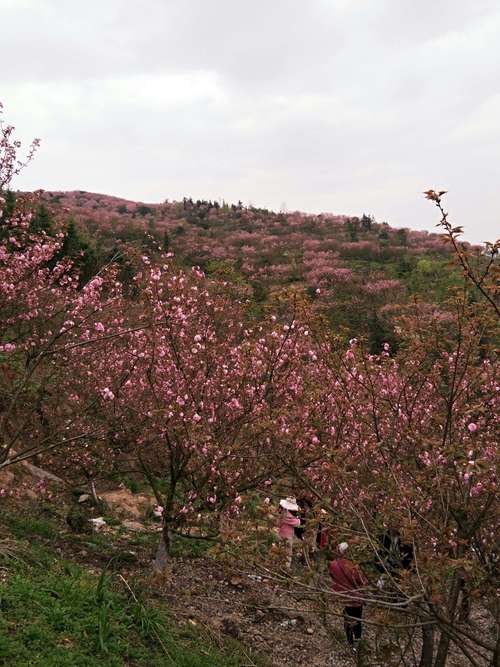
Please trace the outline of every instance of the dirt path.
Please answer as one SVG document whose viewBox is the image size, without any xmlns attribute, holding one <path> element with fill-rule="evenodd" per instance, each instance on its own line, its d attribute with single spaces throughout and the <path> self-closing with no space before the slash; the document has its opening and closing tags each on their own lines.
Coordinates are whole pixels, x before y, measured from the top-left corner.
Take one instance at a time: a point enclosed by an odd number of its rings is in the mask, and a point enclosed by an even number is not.
<svg viewBox="0 0 500 667">
<path fill-rule="evenodd" d="M 172 575 L 165 586 L 164 594 L 179 622 L 202 625 L 217 636 L 224 635 L 232 636 L 269 658 L 275 666 L 344 667 L 354 665 L 355 661 L 344 643 L 342 624 L 339 619 L 333 621 L 336 627 L 334 636 L 329 636 L 316 614 L 308 613 L 309 604 L 305 601 L 298 601 L 285 590 L 278 588 L 268 581 L 258 579 L 256 575 L 241 572 L 237 573 L 208 558 L 196 559 L 179 559 L 174 563 Z"/>
</svg>

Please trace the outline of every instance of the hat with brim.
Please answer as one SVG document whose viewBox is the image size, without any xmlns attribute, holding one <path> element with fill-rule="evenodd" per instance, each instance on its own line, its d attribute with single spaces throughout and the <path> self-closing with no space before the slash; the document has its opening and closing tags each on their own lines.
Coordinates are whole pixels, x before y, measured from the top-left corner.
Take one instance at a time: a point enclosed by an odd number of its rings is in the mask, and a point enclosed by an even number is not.
<svg viewBox="0 0 500 667">
<path fill-rule="evenodd" d="M 295 498 L 289 497 L 285 498 L 287 499 L 281 499 L 279 504 L 283 508 L 290 511 L 298 511 L 299 507 L 296 502 Z"/>
<path fill-rule="evenodd" d="M 338 545 L 338 549 L 341 554 L 345 553 L 349 548 L 349 546 L 347 542 L 342 542 Z"/>
</svg>

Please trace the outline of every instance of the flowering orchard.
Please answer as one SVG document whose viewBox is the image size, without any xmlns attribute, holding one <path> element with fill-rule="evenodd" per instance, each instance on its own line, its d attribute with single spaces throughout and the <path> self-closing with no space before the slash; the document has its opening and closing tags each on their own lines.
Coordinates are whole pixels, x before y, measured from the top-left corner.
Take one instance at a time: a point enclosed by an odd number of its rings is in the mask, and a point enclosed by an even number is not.
<svg viewBox="0 0 500 667">
<path fill-rule="evenodd" d="M 471 601 L 479 599 L 490 620 L 498 618 L 496 584 L 498 506 L 496 502 L 498 421 L 498 367 L 493 344 L 499 331 L 495 283 L 497 245 L 490 245 L 487 258 L 473 258 L 459 241 L 441 206 L 442 193 L 427 194 L 441 209 L 444 227 L 464 273 L 464 284 L 440 307 L 424 304 L 399 309 L 397 352 L 386 341 L 373 353 L 360 337 L 347 342 L 335 334 L 303 288 L 276 290 L 257 318 L 245 285 L 207 277 L 199 268 L 181 270 L 170 253 L 140 253 L 126 287 L 120 282 L 120 262 L 104 264 L 98 274 L 82 282 L 76 261 L 63 255 L 68 232 L 58 225 L 52 235 L 31 225 L 36 199 L 22 196 L 13 207 L 6 188 L 22 166 L 11 126 L 1 125 L 0 164 L 0 469 L 36 456 L 68 479 L 93 481 L 127 465 L 144 475 L 163 510 L 163 529 L 155 565 L 165 566 L 174 535 L 195 526 L 209 536 L 246 511 L 248 493 L 293 480 L 294 492 L 308 494 L 330 527 L 330 539 L 353 539 L 366 564 L 380 560 L 380 535 L 397 533 L 413 554 L 411 568 L 384 568 L 382 592 L 372 585 L 364 592 L 375 623 L 421 636 L 420 667 L 444 667 L 452 643 L 475 665 L 498 659 L 498 642 L 482 634 L 468 615 Z M 309 241 L 304 258 L 305 273 L 318 285 L 311 296 L 316 301 L 334 284 L 337 305 L 353 297 L 352 272 L 338 263 L 335 244 Z M 380 279 L 359 287 L 377 307 L 391 307 L 401 292 L 399 280 Z M 369 252 L 354 239 L 341 248 L 346 254 Z M 252 234 L 242 229 L 234 243 L 252 244 Z M 308 221 L 293 215 L 294 226 L 307 228 Z M 364 229 L 349 222 L 351 239 Z M 254 212 L 237 210 L 249 225 Z"/>
<path fill-rule="evenodd" d="M 227 284 L 210 281 L 197 268 L 186 274 L 174 269 L 170 257 L 155 265 L 144 255 L 141 270 L 134 278 L 139 296 L 133 304 L 122 300 L 123 314 L 114 323 L 128 321 L 128 333 L 107 340 L 105 354 L 96 354 L 94 346 L 76 346 L 73 353 L 96 384 L 90 384 L 83 374 L 78 396 L 88 402 L 96 388 L 109 407 L 100 417 L 107 423 L 110 441 L 117 443 L 123 458 L 134 462 L 150 483 L 163 510 L 164 539 L 160 546 L 159 563 L 167 559 L 174 533 L 199 523 L 214 532 L 222 515 L 239 511 L 242 495 L 285 469 L 276 465 L 272 450 L 272 416 L 277 406 L 282 406 L 311 352 L 307 329 L 296 322 L 293 312 L 271 317 L 268 323 L 251 323 L 245 319 L 245 304 L 239 302 Z"/>
<path fill-rule="evenodd" d="M 481 270 L 481 301 L 476 295 L 478 280 L 471 260 L 465 253 L 460 259 L 470 272 L 461 291 L 451 295 L 446 310 L 422 308 L 400 319 L 401 346 L 395 355 L 386 342 L 380 354 L 370 354 L 360 340 L 352 339 L 347 350 L 321 328 L 315 335 L 321 390 L 309 388 L 304 398 L 302 434 L 314 426 L 316 433 L 306 444 L 294 433 L 295 457 L 288 456 L 287 428 L 277 423 L 276 450 L 299 488 L 316 498 L 317 505 L 330 513 L 331 539 L 352 538 L 358 545 L 360 558 L 370 567 L 384 560 L 381 536 L 395 533 L 412 557 L 411 567 L 403 569 L 398 555 L 391 565 L 384 563 L 383 592 L 375 588 L 365 591 L 365 600 L 377 610 L 379 622 L 407 629 L 411 641 L 416 628 L 422 628 L 420 667 L 440 667 L 446 663 L 451 642 L 472 665 L 498 660 L 498 626 L 488 639 L 470 615 L 471 601 L 481 599 L 492 623 L 499 617 L 497 568 L 499 511 L 497 497 L 499 402 L 498 366 L 493 345 L 498 336 L 498 321 L 490 259 L 485 261 Z"/>
</svg>

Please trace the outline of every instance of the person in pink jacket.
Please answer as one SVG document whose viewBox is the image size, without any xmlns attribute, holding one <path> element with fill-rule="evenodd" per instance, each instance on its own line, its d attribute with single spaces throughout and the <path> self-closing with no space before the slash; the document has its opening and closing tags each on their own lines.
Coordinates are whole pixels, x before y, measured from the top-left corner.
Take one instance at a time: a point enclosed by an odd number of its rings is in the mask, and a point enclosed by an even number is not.
<svg viewBox="0 0 500 667">
<path fill-rule="evenodd" d="M 291 568 L 293 550 L 294 532 L 295 527 L 300 526 L 300 519 L 297 515 L 299 508 L 294 498 L 288 498 L 280 500 L 280 516 L 278 533 L 280 538 L 285 544 L 287 555 L 287 569 Z"/>
</svg>

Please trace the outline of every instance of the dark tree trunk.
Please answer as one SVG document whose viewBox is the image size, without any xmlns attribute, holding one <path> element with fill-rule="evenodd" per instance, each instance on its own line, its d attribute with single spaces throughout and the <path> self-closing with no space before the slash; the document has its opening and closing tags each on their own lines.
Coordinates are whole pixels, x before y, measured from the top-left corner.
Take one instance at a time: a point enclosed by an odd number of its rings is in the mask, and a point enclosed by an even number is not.
<svg viewBox="0 0 500 667">
<path fill-rule="evenodd" d="M 430 625 L 423 625 L 422 628 L 422 646 L 419 667 L 433 667 L 434 645 L 434 634 L 435 630 L 434 626 Z"/>
<path fill-rule="evenodd" d="M 461 598 L 459 616 L 459 621 L 463 623 L 468 622 L 471 610 L 471 599 L 469 593 L 467 584 L 465 579 L 462 579 L 461 584 Z"/>
<path fill-rule="evenodd" d="M 500 667 L 500 632 L 499 630 L 495 648 L 490 665 L 490 667 Z"/>
<path fill-rule="evenodd" d="M 450 596 L 447 611 L 448 618 L 450 622 L 453 622 L 456 613 L 461 585 L 461 578 L 458 573 L 455 573 L 452 583 Z M 436 659 L 433 667 L 445 667 L 448 655 L 450 643 L 450 638 L 449 634 L 442 630 L 438 645 Z"/>
</svg>

